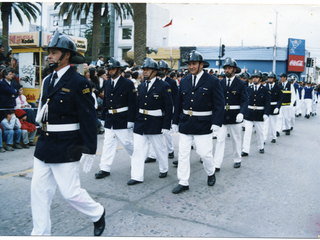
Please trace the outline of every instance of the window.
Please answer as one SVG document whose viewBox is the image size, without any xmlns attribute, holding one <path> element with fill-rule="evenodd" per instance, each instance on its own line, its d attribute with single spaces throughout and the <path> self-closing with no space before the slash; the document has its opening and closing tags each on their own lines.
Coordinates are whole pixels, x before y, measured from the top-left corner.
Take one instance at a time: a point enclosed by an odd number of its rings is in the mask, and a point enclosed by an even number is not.
<svg viewBox="0 0 320 240">
<path fill-rule="evenodd" d="M 132 29 L 130 28 L 123 28 L 122 31 L 122 39 L 132 39 Z"/>
</svg>

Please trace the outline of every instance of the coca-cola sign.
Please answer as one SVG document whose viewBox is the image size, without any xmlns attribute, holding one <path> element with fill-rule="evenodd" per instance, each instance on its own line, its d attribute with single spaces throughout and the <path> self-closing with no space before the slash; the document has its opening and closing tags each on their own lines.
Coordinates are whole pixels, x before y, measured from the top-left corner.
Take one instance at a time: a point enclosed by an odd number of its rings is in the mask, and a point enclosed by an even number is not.
<svg viewBox="0 0 320 240">
<path fill-rule="evenodd" d="M 296 55 L 288 55 L 288 71 L 291 72 L 303 72 L 304 70 L 304 56 Z"/>
</svg>

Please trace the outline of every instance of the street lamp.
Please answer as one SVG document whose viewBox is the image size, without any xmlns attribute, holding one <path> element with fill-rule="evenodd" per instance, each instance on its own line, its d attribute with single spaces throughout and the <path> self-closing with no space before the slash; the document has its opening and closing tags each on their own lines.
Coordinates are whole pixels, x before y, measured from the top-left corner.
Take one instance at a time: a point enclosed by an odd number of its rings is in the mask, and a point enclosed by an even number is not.
<svg viewBox="0 0 320 240">
<path fill-rule="evenodd" d="M 277 25 L 278 13 L 276 10 L 276 21 L 275 25 L 274 38 L 274 45 L 273 60 L 273 71 L 276 75 L 276 51 L 277 45 L 276 47 L 277 31 Z M 274 24 L 271 22 L 269 22 L 269 24 Z"/>
</svg>

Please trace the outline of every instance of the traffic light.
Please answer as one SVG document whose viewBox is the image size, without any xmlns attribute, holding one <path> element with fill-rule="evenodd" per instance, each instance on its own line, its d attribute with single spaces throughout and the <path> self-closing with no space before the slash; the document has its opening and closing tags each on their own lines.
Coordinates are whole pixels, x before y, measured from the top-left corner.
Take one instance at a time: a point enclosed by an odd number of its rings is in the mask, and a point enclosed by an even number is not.
<svg viewBox="0 0 320 240">
<path fill-rule="evenodd" d="M 221 49 L 221 56 L 222 58 L 225 54 L 225 46 L 226 45 L 222 44 Z"/>
<path fill-rule="evenodd" d="M 313 58 L 312 57 L 311 63 L 311 67 L 314 67 L 315 66 L 315 62 Z"/>
<path fill-rule="evenodd" d="M 311 67 L 312 65 L 312 58 L 307 58 L 307 62 L 306 67 Z"/>
</svg>

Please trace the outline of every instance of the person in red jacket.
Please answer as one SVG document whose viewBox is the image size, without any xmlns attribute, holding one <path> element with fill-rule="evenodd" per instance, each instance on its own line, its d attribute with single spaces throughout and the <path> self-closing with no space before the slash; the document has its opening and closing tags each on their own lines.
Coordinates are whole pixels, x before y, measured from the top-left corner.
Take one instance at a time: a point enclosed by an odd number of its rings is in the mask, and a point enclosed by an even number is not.
<svg viewBox="0 0 320 240">
<path fill-rule="evenodd" d="M 25 148 L 29 148 L 29 146 L 35 146 L 35 144 L 33 142 L 34 139 L 36 135 L 36 126 L 33 124 L 26 121 L 27 117 L 27 113 L 24 110 L 20 109 L 16 109 L 15 112 L 16 116 L 18 117 L 21 124 L 22 136 L 23 143 L 22 147 Z"/>
</svg>

